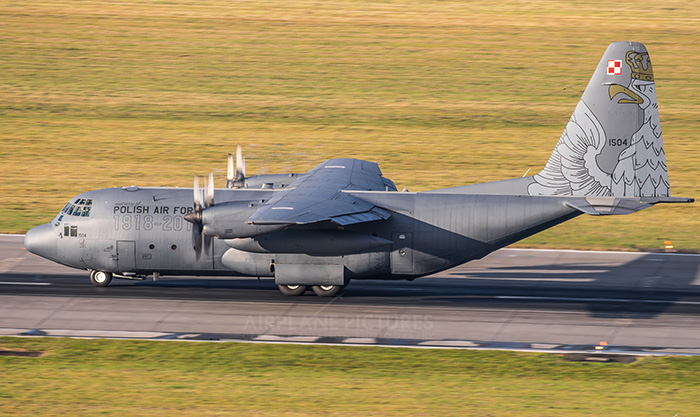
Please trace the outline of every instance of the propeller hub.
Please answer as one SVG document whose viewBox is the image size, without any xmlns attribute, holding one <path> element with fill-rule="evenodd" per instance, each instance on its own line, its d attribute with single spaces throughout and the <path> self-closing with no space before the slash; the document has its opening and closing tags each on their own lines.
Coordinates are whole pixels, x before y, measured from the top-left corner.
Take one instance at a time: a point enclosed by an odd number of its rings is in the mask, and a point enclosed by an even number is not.
<svg viewBox="0 0 700 417">
<path fill-rule="evenodd" d="M 201 210 L 197 210 L 187 214 L 184 217 L 185 220 L 191 223 L 201 223 L 202 221 L 202 217 Z"/>
</svg>

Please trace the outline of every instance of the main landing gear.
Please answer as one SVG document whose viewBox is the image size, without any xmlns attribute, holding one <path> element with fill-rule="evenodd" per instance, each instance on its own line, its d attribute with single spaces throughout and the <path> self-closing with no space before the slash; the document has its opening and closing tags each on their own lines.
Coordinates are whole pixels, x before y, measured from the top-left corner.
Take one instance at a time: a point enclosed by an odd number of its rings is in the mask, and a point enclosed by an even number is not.
<svg viewBox="0 0 700 417">
<path fill-rule="evenodd" d="M 89 275 L 91 284 L 97 287 L 105 287 L 109 285 L 114 277 L 112 273 L 103 271 L 91 270 Z M 310 287 L 317 296 L 324 297 L 330 297 L 334 296 L 344 289 L 346 285 L 319 285 Z M 310 286 L 302 285 L 277 285 L 281 293 L 287 296 L 299 296 L 304 294 Z M 143 277 L 134 278 L 117 275 L 118 278 L 139 279 L 143 279 Z M 153 280 L 157 280 L 156 275 Z"/>
<path fill-rule="evenodd" d="M 320 286 L 312 286 L 311 288 L 315 294 L 321 297 L 330 297 L 335 295 L 345 287 L 344 285 L 322 285 Z M 281 293 L 287 296 L 298 296 L 303 294 L 308 288 L 307 286 L 303 285 L 277 285 Z"/>
<path fill-rule="evenodd" d="M 91 270 L 90 275 L 90 281 L 93 286 L 100 287 L 104 287 L 108 286 L 111 282 L 114 274 L 108 272 Z"/>
<path fill-rule="evenodd" d="M 301 295 L 306 291 L 308 287 L 304 285 L 278 285 L 278 287 L 281 293 L 287 296 L 297 296 Z"/>
</svg>

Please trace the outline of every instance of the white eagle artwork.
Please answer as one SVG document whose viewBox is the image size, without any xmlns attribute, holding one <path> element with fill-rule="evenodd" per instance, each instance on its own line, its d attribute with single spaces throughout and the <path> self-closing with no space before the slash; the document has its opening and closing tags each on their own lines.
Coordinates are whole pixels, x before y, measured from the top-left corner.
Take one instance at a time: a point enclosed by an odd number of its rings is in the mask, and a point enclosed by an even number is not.
<svg viewBox="0 0 700 417">
<path fill-rule="evenodd" d="M 621 151 L 607 145 L 610 141 L 600 121 L 582 98 L 575 110 L 544 169 L 532 178 L 536 181 L 527 186 L 529 195 L 592 196 L 666 197 L 670 195 L 665 156 L 662 141 L 658 108 L 652 69 L 648 54 L 630 51 L 625 58 L 632 71 L 630 83 L 627 87 L 611 83 L 606 86 L 611 100 L 622 92 L 627 97 L 616 102 L 621 105 L 637 105 L 642 111 L 643 119 L 639 128 L 624 144 L 630 144 Z M 606 158 L 614 157 L 612 153 L 620 152 L 612 172 L 605 172 L 596 160 L 607 151 Z"/>
</svg>

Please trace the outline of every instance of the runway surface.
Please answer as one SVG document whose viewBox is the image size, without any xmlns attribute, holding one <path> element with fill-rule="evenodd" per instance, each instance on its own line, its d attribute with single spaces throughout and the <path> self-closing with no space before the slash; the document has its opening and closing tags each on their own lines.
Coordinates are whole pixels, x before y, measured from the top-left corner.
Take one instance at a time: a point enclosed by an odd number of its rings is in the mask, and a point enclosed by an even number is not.
<svg viewBox="0 0 700 417">
<path fill-rule="evenodd" d="M 378 344 L 417 347 L 439 347 L 593 351 L 605 341 L 604 352 L 700 354 L 700 255 L 503 249 L 480 260 L 416 281 L 353 281 L 339 298 L 321 298 L 310 292 L 300 297 L 285 297 L 278 292 L 273 281 L 247 278 L 220 279 L 164 276 L 159 282 L 115 280 L 106 289 L 90 286 L 86 272 L 63 267 L 24 251 L 22 236 L 4 235 L 0 237 L 0 335 L 31 335 L 174 339 L 345 344 Z"/>
</svg>

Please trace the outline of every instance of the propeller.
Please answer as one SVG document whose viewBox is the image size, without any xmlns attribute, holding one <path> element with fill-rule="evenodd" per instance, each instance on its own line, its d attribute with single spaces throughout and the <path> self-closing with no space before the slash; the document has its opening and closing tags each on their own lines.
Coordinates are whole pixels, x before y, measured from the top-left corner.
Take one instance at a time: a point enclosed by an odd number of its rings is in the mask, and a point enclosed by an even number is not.
<svg viewBox="0 0 700 417">
<path fill-rule="evenodd" d="M 214 205 L 214 176 L 213 172 L 211 172 L 208 179 L 207 184 L 205 195 L 204 203 L 205 209 Z"/>
<path fill-rule="evenodd" d="M 234 167 L 233 154 L 229 153 L 228 156 L 227 173 L 227 177 L 226 188 L 228 189 L 233 188 L 234 180 Z"/>
<path fill-rule="evenodd" d="M 238 144 L 236 154 L 236 161 L 235 172 L 234 174 L 233 155 L 231 154 L 228 155 L 227 188 L 240 188 L 245 187 L 245 161 L 242 155 L 242 148 Z"/>
<path fill-rule="evenodd" d="M 203 233 L 202 214 L 203 209 L 214 205 L 214 174 L 210 172 L 206 185 L 203 199 L 199 185 L 199 178 L 195 173 L 193 188 L 193 211 L 184 216 L 184 219 L 193 224 L 192 235 L 193 247 L 196 253 L 196 259 L 199 260 L 201 256 L 203 245 L 205 251 L 209 251 L 209 246 L 211 238 Z"/>
<path fill-rule="evenodd" d="M 212 171 L 209 175 L 205 185 L 204 194 L 200 188 L 199 178 L 195 173 L 193 187 L 193 211 L 184 216 L 184 219 L 193 224 L 192 235 L 193 247 L 196 253 L 196 259 L 199 260 L 203 251 L 208 253 L 210 245 L 211 237 L 206 235 L 204 232 L 203 218 L 202 213 L 204 209 L 214 206 L 215 200 L 214 175 Z M 233 155 L 228 153 L 227 181 L 226 188 L 241 188 L 245 186 L 245 161 L 242 155 L 242 148 L 238 144 L 236 155 L 236 164 L 234 172 Z"/>
</svg>

